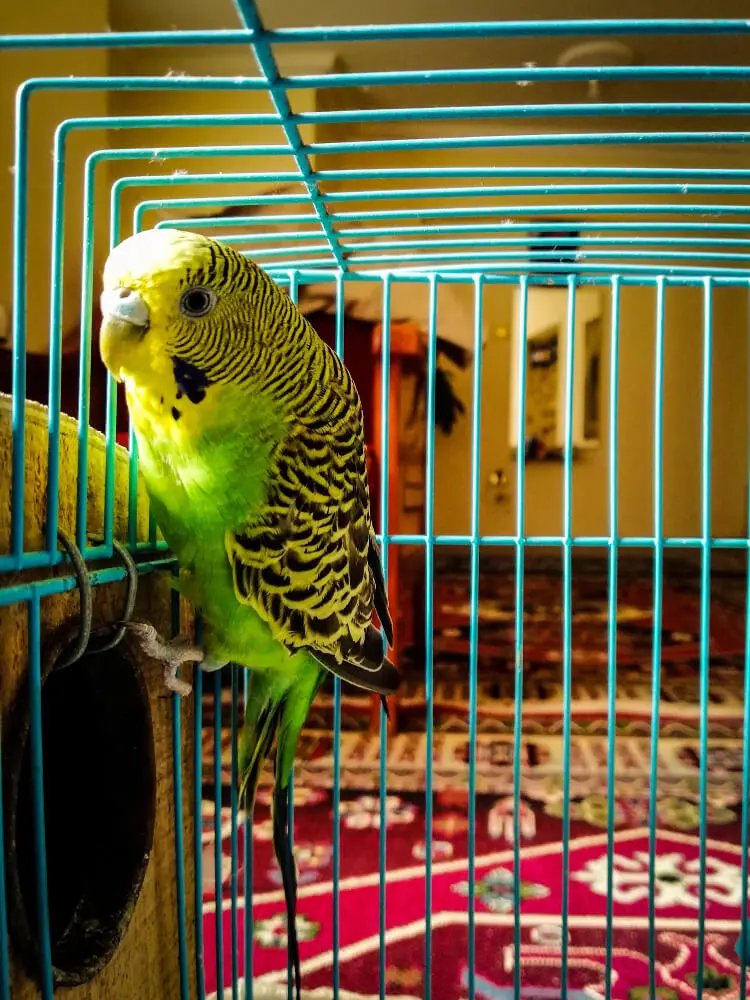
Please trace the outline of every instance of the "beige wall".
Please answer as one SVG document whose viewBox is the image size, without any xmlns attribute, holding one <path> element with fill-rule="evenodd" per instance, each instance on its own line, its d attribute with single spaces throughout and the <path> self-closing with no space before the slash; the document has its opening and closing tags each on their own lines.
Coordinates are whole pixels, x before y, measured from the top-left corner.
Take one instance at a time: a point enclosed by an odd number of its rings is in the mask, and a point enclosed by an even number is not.
<svg viewBox="0 0 750 1000">
<path fill-rule="evenodd" d="M 700 534 L 702 343 L 702 294 L 699 289 L 668 289 L 666 301 L 664 394 L 664 531 L 671 536 Z M 739 536 L 746 532 L 748 419 L 748 296 L 740 290 L 715 290 L 712 464 L 712 533 Z M 629 287 L 622 289 L 619 428 L 619 534 L 649 536 L 653 530 L 653 418 L 655 323 L 655 289 Z M 510 286 L 494 286 L 485 290 L 484 317 L 491 333 L 483 353 L 480 503 L 480 531 L 485 534 L 512 534 L 515 529 L 515 460 L 510 453 L 508 420 L 511 380 L 512 292 Z M 560 149 L 430 152 L 319 157 L 324 166 L 431 166 L 451 164 L 599 164 L 720 166 L 740 164 L 731 148 L 694 147 L 687 151 L 647 145 L 639 148 L 585 147 Z M 469 532 L 471 496 L 470 464 L 472 371 L 454 372 L 454 385 L 467 411 L 448 439 L 437 431 L 435 465 L 435 531 L 448 534 Z M 573 477 L 573 534 L 606 536 L 608 529 L 609 294 L 603 303 L 606 322 L 602 443 L 575 462 Z M 562 532 L 562 469 L 560 463 L 529 463 L 526 478 L 526 534 L 557 535 Z M 511 483 L 501 503 L 488 477 L 495 469 L 503 469 Z M 384 203 L 381 207 L 409 207 L 459 203 L 434 198 Z M 465 286 L 467 323 L 471 322 L 472 290 Z M 543 199 L 520 196 L 505 203 L 519 205 Z M 348 183 L 347 189 L 374 187 L 376 182 Z M 493 198 L 481 194 L 474 204 L 492 204 Z M 464 186 L 472 182 L 450 179 L 441 183 Z M 393 180 L 393 186 L 405 186 L 408 182 Z"/>
<path fill-rule="evenodd" d="M 664 531 L 670 535 L 699 536 L 701 519 L 702 293 L 696 289 L 670 289 L 666 292 L 664 390 Z M 619 423 L 619 534 L 647 536 L 653 532 L 653 428 L 654 412 L 655 290 L 647 288 L 624 288 L 621 293 Z M 748 297 L 741 290 L 721 289 L 714 291 L 714 324 L 712 454 L 712 532 L 717 535 L 743 535 L 746 530 L 748 367 L 747 342 Z M 483 352 L 482 403 L 480 529 L 483 534 L 509 534 L 515 531 L 515 462 L 508 445 L 508 403 L 511 381 L 511 338 L 492 334 Z M 450 438 L 437 436 L 435 528 L 440 533 L 461 533 L 469 530 L 472 371 L 456 373 L 454 384 L 468 411 Z M 602 536 L 608 533 L 609 333 L 609 296 L 605 302 L 607 329 L 603 367 L 607 374 L 603 394 L 603 442 L 576 461 L 573 474 L 573 534 Z M 526 534 L 559 535 L 562 530 L 562 466 L 558 463 L 528 463 L 526 475 Z M 511 289 L 494 287 L 487 290 L 484 309 L 493 331 L 512 329 Z M 494 469 L 503 469 L 511 481 L 506 499 L 499 503 L 487 477 Z"/>
<path fill-rule="evenodd" d="M 54 130 L 62 118 L 107 114 L 107 94 L 64 91 L 36 94 L 30 104 L 28 213 L 30 293 L 28 299 L 28 344 L 33 351 L 45 351 L 49 335 L 49 280 L 50 258 L 52 157 Z M 103 75 L 108 72 L 108 56 L 105 50 L 0 52 L 0 217 L 5 220 L 0 239 L 0 303 L 11 313 L 14 134 L 14 105 L 16 88 L 26 79 L 36 76 Z M 99 31 L 107 30 L 108 0 L 82 0 L 70 5 L 51 0 L 31 4 L 8 1 L 0 3 L 0 33 L 36 33 L 42 28 L 49 33 Z M 83 163 L 88 151 L 107 145 L 107 134 L 100 131 L 69 138 L 67 175 L 64 326 L 76 322 L 79 311 Z M 104 233 L 105 218 L 98 219 L 98 233 Z M 99 193 L 105 195 L 105 178 L 100 179 Z"/>
<path fill-rule="evenodd" d="M 49 286 L 52 200 L 52 154 L 55 128 L 63 118 L 106 115 L 271 113 L 273 109 L 266 93 L 178 91 L 157 93 L 145 91 L 61 92 L 36 94 L 31 102 L 29 139 L 28 234 L 29 286 L 27 336 L 30 351 L 46 352 L 49 340 Z M 15 91 L 21 82 L 33 76 L 165 75 L 169 72 L 196 74 L 258 75 L 248 50 L 224 49 L 218 62 L 215 54 L 191 50 L 95 50 L 0 53 L 0 211 L 6 222 L 0 242 L 0 302 L 10 314 L 12 294 L 12 236 Z M 80 313 L 83 172 L 86 157 L 94 150 L 112 146 L 133 148 L 190 145 L 286 144 L 286 140 L 279 126 L 246 127 L 92 130 L 72 134 L 67 147 L 63 331 L 77 325 Z M 296 171 L 292 156 L 258 156 L 132 161 L 101 164 L 97 171 L 95 226 L 95 286 L 109 247 L 109 194 L 112 183 L 120 176 L 139 174 L 155 176 L 186 172 Z M 227 195 L 259 192 L 258 184 L 229 184 L 164 186 L 128 189 L 122 199 L 123 236 L 129 234 L 134 207 L 142 200 L 164 197 Z M 107 0 L 85 0 L 68 14 L 53 0 L 44 0 L 45 31 L 106 31 Z M 29 33 L 39 30 L 40 12 L 4 4 L 0 8 L 0 32 Z M 319 105 L 316 92 L 303 92 L 294 98 L 294 111 L 312 110 Z M 311 127 L 301 129 L 305 142 L 316 138 Z M 305 211 L 304 204 L 288 206 L 288 212 Z M 152 226 L 159 217 L 152 213 L 145 221 Z"/>
<path fill-rule="evenodd" d="M 268 93 L 256 91 L 190 91 L 154 92 L 121 90 L 111 92 L 110 113 L 117 116 L 200 114 L 274 114 Z M 257 76 L 257 68 L 249 51 L 232 48 L 213 53 L 196 49 L 165 51 L 148 49 L 113 52 L 114 72 L 142 75 L 186 74 L 190 75 Z M 180 127 L 120 131 L 116 144 L 124 148 L 203 145 L 286 145 L 286 139 L 280 126 Z M 127 175 L 188 173 L 296 172 L 297 168 L 292 155 L 221 156 L 144 161 L 119 161 L 111 165 L 110 179 Z M 259 193 L 260 187 L 249 183 L 218 183 L 198 186 L 163 186 L 128 190 L 122 200 L 124 233 L 129 232 L 133 211 L 138 202 L 165 197 L 208 197 Z M 317 105 L 316 92 L 306 91 L 295 97 L 295 111 L 313 111 Z M 309 142 L 315 138 L 313 127 L 305 127 L 301 130 L 304 141 Z M 305 211 L 305 205 L 287 207 L 289 213 Z M 152 226 L 158 217 L 152 213 L 146 220 Z M 208 209 L 196 209 L 195 214 L 205 214 Z M 261 186 L 266 190 L 273 186 L 267 183 Z"/>
</svg>

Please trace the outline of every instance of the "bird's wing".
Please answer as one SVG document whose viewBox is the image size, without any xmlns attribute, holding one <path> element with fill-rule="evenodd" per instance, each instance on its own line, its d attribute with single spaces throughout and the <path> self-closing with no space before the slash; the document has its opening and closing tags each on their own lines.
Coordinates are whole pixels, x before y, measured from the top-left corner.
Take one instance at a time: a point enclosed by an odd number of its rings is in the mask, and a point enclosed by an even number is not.
<svg viewBox="0 0 750 1000">
<path fill-rule="evenodd" d="M 227 547 L 237 600 L 252 607 L 270 627 L 274 636 L 291 651 L 306 649 L 327 669 L 356 685 L 381 694 L 391 694 L 398 686 L 398 673 L 386 657 L 383 637 L 370 620 L 375 609 L 390 643 L 393 636 L 379 553 L 371 522 L 361 415 L 355 411 L 335 422 L 323 420 L 299 422 L 275 450 L 270 472 L 270 486 L 265 509 L 249 524 L 227 535 Z"/>
</svg>

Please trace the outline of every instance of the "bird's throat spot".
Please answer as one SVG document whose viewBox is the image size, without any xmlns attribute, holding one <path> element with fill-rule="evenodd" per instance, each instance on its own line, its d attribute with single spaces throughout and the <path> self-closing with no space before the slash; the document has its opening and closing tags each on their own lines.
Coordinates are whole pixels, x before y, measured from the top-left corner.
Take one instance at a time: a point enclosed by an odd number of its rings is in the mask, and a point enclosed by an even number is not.
<svg viewBox="0 0 750 1000">
<path fill-rule="evenodd" d="M 177 398 L 180 399 L 184 395 L 192 404 L 199 404 L 206 396 L 207 389 L 211 383 L 203 371 L 185 360 L 178 357 L 172 358 L 174 376 L 177 390 Z"/>
</svg>

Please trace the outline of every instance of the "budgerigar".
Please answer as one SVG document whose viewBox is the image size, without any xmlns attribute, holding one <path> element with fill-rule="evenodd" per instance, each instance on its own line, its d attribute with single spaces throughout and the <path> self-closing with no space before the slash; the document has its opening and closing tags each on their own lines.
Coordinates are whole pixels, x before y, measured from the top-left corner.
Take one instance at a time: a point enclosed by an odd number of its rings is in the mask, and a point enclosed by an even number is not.
<svg viewBox="0 0 750 1000">
<path fill-rule="evenodd" d="M 380 556 L 371 522 L 361 404 L 349 372 L 308 323 L 291 300 L 257 265 L 222 243 L 186 231 L 163 229 L 143 232 L 126 239 L 111 252 L 104 268 L 100 349 L 105 366 L 124 383 L 143 474 L 156 521 L 180 565 L 180 589 L 201 613 L 205 631 L 200 651 L 182 638 L 167 643 L 147 623 L 133 626 L 146 651 L 164 661 L 168 687 L 183 694 L 190 689 L 176 674 L 179 664 L 195 660 L 211 670 L 233 661 L 250 669 L 251 677 L 240 751 L 241 803 L 251 813 L 261 769 L 275 739 L 274 845 L 284 884 L 289 940 L 299 997 L 300 977 L 295 921 L 296 879 L 288 832 L 288 789 L 299 733 L 327 670 L 382 697 L 397 690 L 398 673 L 387 657 L 383 634 L 371 621 L 375 611 L 390 645 L 393 640 Z"/>
</svg>

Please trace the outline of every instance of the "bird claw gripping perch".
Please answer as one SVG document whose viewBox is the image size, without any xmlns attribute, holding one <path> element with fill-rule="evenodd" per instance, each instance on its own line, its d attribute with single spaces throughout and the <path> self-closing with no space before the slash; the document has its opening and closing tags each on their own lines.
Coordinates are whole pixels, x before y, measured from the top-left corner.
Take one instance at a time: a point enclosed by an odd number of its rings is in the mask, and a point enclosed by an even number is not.
<svg viewBox="0 0 750 1000">
<path fill-rule="evenodd" d="M 126 631 L 134 640 L 145 655 L 163 664 L 165 685 L 168 690 L 182 697 L 189 695 L 193 686 L 187 681 L 177 676 L 178 669 L 184 663 L 202 663 L 205 658 L 204 650 L 194 644 L 188 636 L 180 635 L 171 640 L 165 640 L 151 623 L 139 621 L 130 621 L 126 626 Z"/>
<path fill-rule="evenodd" d="M 205 652 L 187 636 L 181 635 L 171 640 L 164 639 L 150 623 L 131 619 L 136 600 L 138 581 L 138 568 L 129 551 L 118 541 L 112 540 L 113 549 L 123 562 L 128 582 L 127 594 L 122 616 L 118 620 L 96 629 L 92 629 L 92 605 L 91 582 L 84 558 L 74 541 L 58 528 L 58 540 L 70 559 L 76 575 L 81 597 L 81 624 L 78 637 L 71 651 L 56 664 L 58 668 L 70 666 L 86 655 L 102 653 L 115 648 L 127 633 L 144 654 L 164 664 L 164 683 L 169 691 L 183 697 L 191 694 L 192 684 L 176 675 L 181 664 L 191 662 L 203 664 L 205 669 L 216 669 L 223 665 L 206 658 Z M 92 541 L 100 543 L 105 539 L 99 536 L 92 536 Z M 95 637 L 103 640 L 95 644 L 91 642 Z"/>
</svg>

